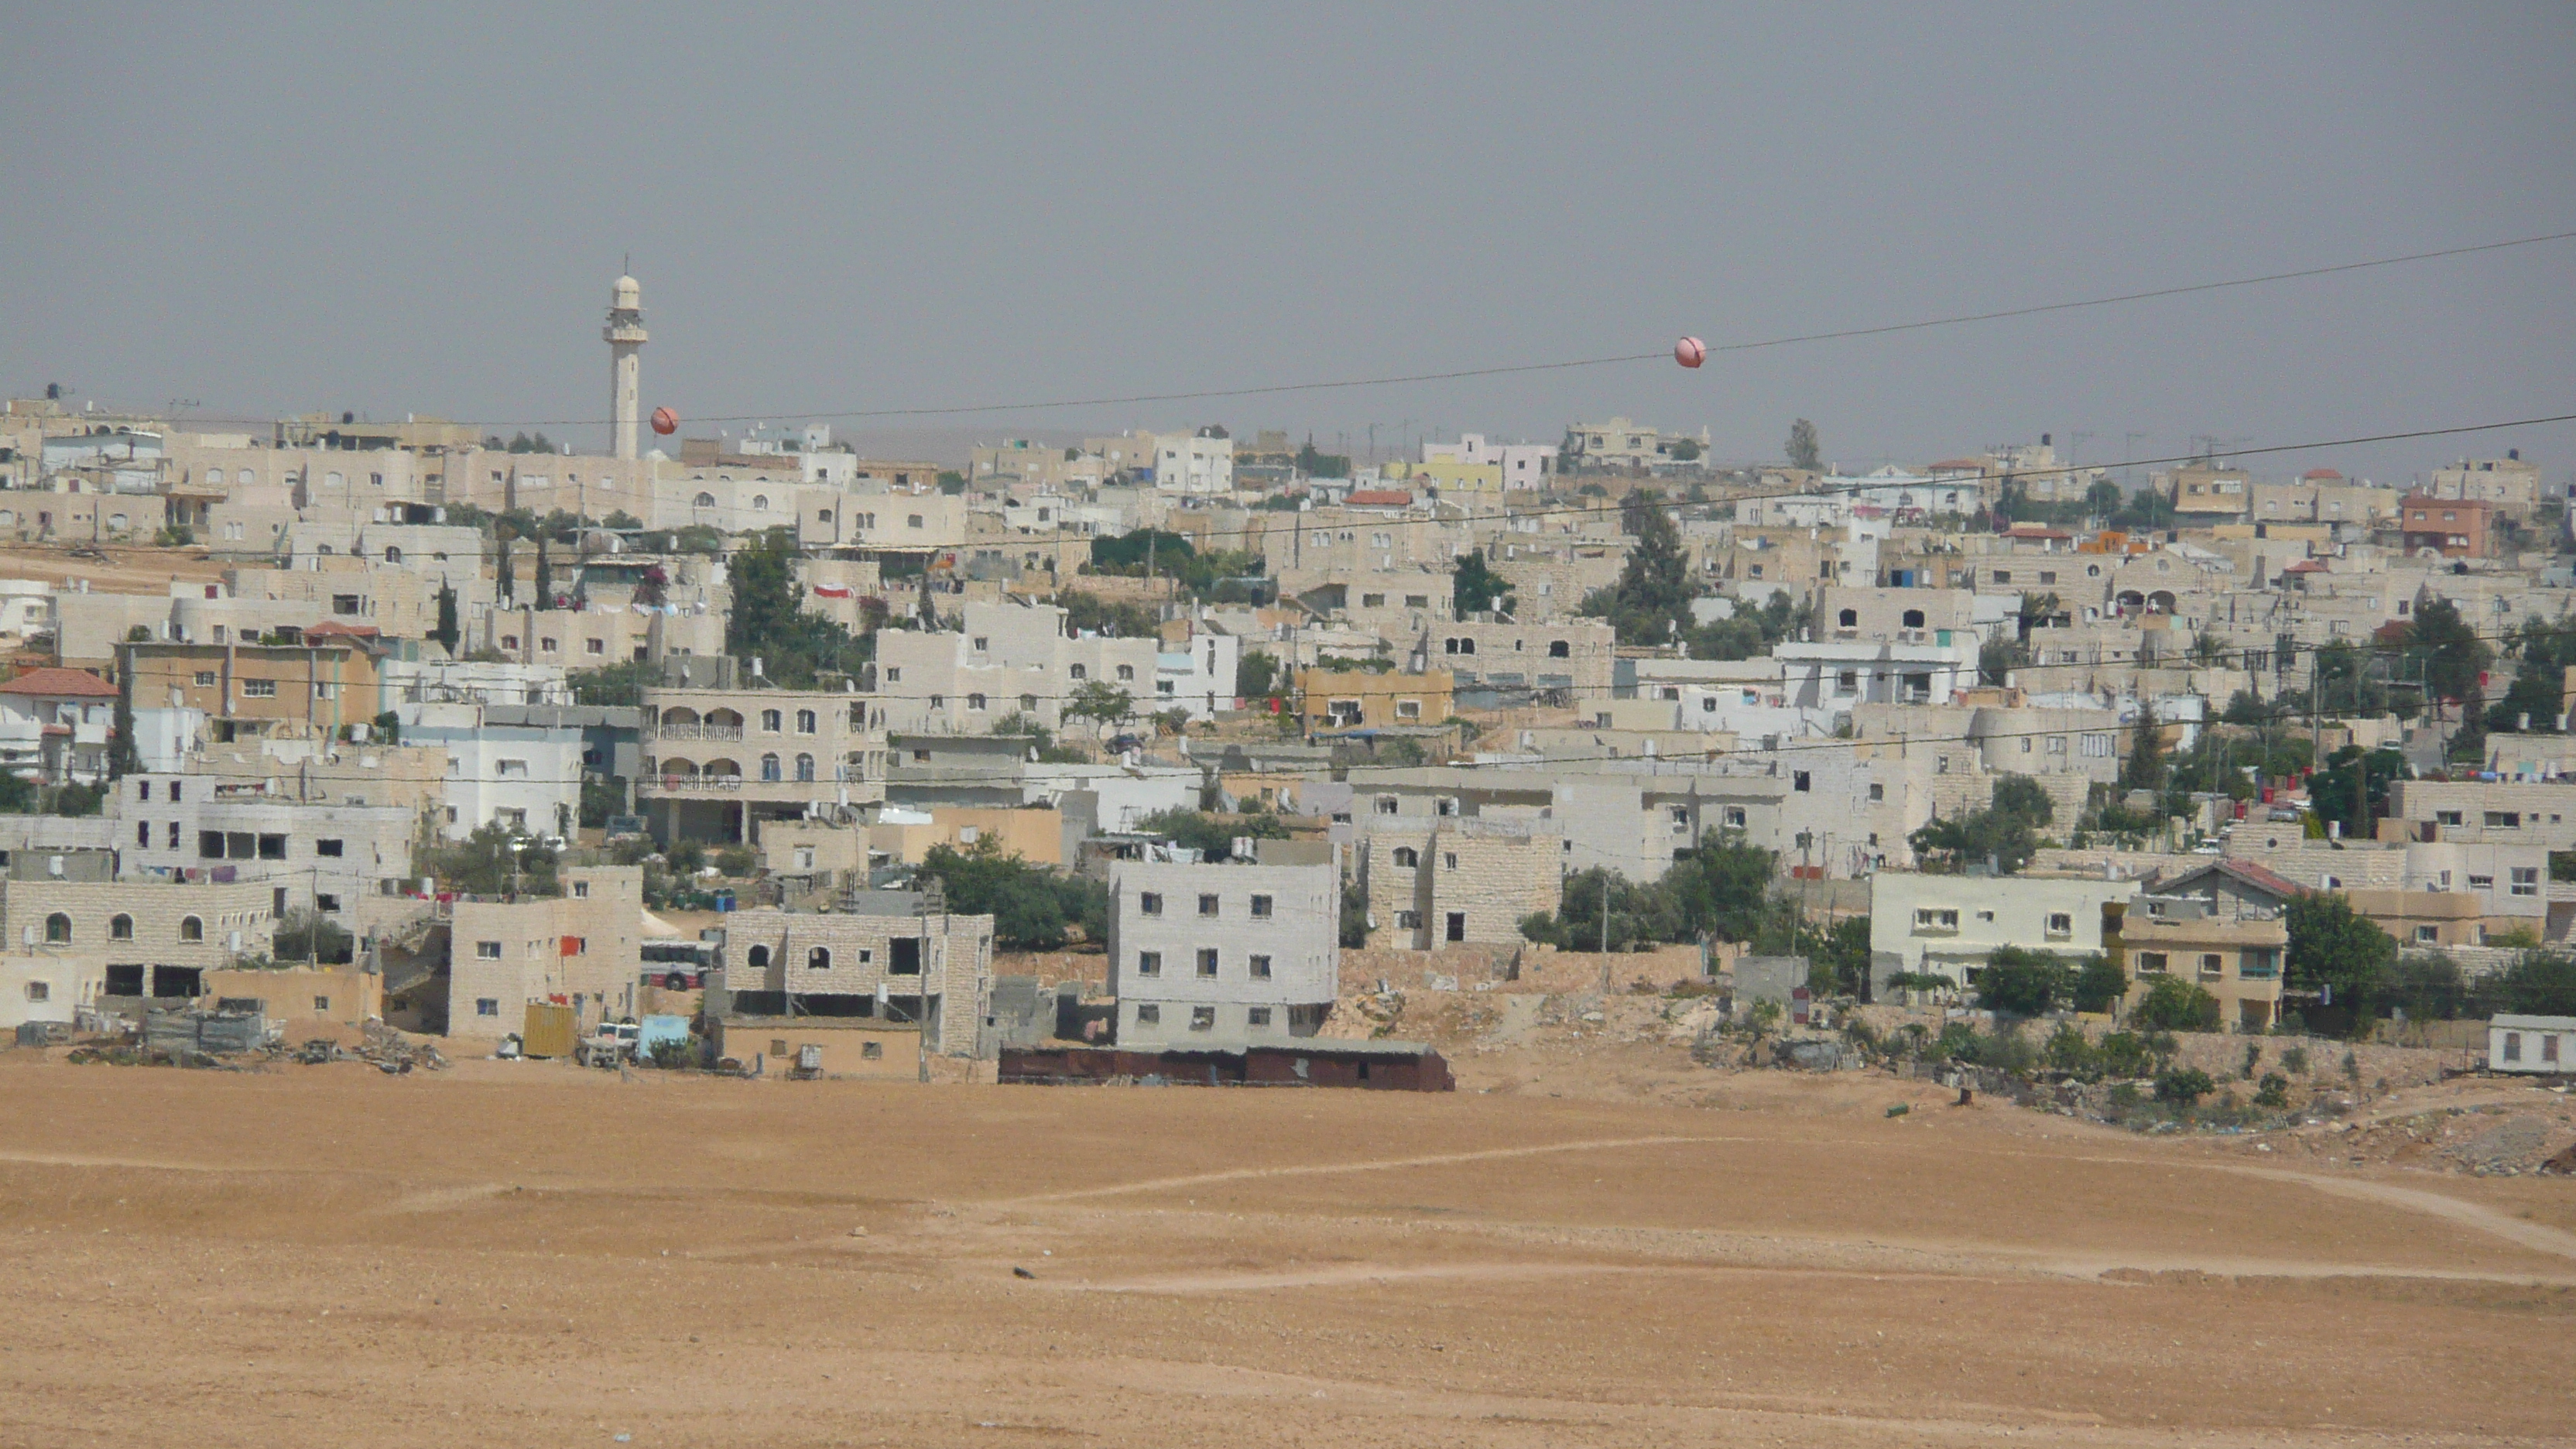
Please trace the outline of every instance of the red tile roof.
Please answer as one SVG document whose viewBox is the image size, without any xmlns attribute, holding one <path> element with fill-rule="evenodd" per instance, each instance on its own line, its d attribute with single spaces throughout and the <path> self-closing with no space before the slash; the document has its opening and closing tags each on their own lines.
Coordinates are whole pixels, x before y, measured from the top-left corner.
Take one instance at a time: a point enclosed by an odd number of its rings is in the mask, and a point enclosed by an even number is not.
<svg viewBox="0 0 2576 1449">
<path fill-rule="evenodd" d="M 2317 481 L 2340 480 L 2344 477 L 2338 470 L 2328 467 L 2322 467 L 2309 470 L 2302 475 L 2304 481 Z"/>
<path fill-rule="evenodd" d="M 118 695 L 118 689 L 86 671 L 55 667 L 39 667 L 0 685 L 0 693 L 50 698 L 112 698 Z"/>
<path fill-rule="evenodd" d="M 1409 506 L 1413 501 L 1412 493 L 1401 490 L 1366 489 L 1355 491 L 1348 495 L 1346 503 L 1353 506 Z"/>
</svg>

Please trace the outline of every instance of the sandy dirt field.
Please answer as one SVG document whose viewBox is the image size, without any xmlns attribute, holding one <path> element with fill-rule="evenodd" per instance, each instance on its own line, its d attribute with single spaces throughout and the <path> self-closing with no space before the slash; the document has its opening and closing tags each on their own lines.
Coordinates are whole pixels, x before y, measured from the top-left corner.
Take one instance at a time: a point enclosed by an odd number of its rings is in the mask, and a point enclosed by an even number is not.
<svg viewBox="0 0 2576 1449">
<path fill-rule="evenodd" d="M 396 1079 L 353 1064 L 228 1073 L 65 1065 L 56 1053 L 0 1053 L 0 1444 L 1254 1445 L 2244 1445 L 2569 1443 L 2576 1351 L 2576 1183 L 2420 1173 L 2369 1161 L 2255 1155 L 2232 1141 L 2139 1137 L 1868 1075 L 1685 1074 L 1668 1054 L 1464 1063 L 1457 1095 L 748 1082 L 482 1061 Z M 1597 1088 L 1627 1072 L 1643 1097 L 1616 1101 Z"/>
<path fill-rule="evenodd" d="M 116 544 L 94 545 L 106 557 L 102 560 L 74 558 L 67 551 L 79 541 L 55 545 L 16 544 L 0 548 L 0 577 L 40 579 L 63 586 L 86 581 L 92 590 L 105 593 L 166 594 L 173 580 L 216 581 L 235 563 L 209 559 L 202 548 L 165 549 Z"/>
</svg>

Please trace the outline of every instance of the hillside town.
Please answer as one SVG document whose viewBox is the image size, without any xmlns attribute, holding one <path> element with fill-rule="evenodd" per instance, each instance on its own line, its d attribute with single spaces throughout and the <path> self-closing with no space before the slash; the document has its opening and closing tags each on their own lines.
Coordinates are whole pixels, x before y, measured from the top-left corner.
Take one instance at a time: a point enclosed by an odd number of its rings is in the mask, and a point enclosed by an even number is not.
<svg viewBox="0 0 2576 1449">
<path fill-rule="evenodd" d="M 646 400 L 642 288 L 618 276 L 605 315 L 613 416 L 603 451 L 431 419 L 319 414 L 221 428 L 54 395 L 8 402 L 0 462 L 11 679 L 0 684 L 1 1020 L 25 1044 L 195 1051 L 247 1014 L 274 1048 L 533 1058 L 802 1078 L 1263 1081 L 1448 1088 L 1442 1042 L 1407 1037 L 1401 1001 L 1561 977 L 1712 1005 L 1695 1029 L 1863 1044 L 1868 1060 L 2028 1079 L 2040 1022 L 2056 1080 L 2128 1079 L 2187 1109 L 2219 1087 L 2184 1070 L 2177 1034 L 2434 1045 L 2548 1073 L 2576 1019 L 2567 951 L 2576 920 L 2576 625 L 2565 479 L 2509 447 L 2396 480 L 2348 476 L 2313 449 L 2079 463 L 2047 433 L 1916 464 L 1836 466 L 1815 423 L 1796 419 L 1779 462 L 1720 462 L 1706 433 L 1611 416 L 1532 443 L 1468 433 L 1373 457 L 1227 425 L 985 443 L 959 458 L 867 457 L 820 423 L 702 431 Z M 1865 1007 L 1925 1012 L 1911 1052 L 1875 1038 Z M 2299 1109 L 2269 1073 L 2253 1106 Z"/>
</svg>

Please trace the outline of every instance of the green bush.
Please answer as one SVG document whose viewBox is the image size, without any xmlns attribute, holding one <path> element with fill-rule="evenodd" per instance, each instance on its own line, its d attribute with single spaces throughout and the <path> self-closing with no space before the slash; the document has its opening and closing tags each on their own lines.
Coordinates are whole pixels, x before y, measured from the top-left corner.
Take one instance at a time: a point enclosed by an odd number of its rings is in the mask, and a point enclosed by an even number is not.
<svg viewBox="0 0 2576 1449">
<path fill-rule="evenodd" d="M 2157 1076 L 2154 1087 L 2156 1100 L 2188 1107 L 2215 1090 L 2216 1084 L 2207 1073 L 2195 1068 L 2184 1068 L 2165 1071 Z"/>
<path fill-rule="evenodd" d="M 2215 1028 L 2219 1009 L 2216 998 L 2194 983 L 2172 976 L 2165 976 L 2156 980 L 2131 1014 L 2131 1024 L 2150 1030 L 2175 1031 L 2205 1031 Z"/>
<path fill-rule="evenodd" d="M 2154 1069 L 2155 1057 L 2147 1040 L 2134 1032 L 2113 1032 L 2105 1035 L 2095 1048 L 2097 1063 L 2105 1075 L 2127 1078 L 2145 1077 Z"/>
<path fill-rule="evenodd" d="M 2285 1108 L 2288 1104 L 2287 1091 L 2290 1079 L 2280 1073 L 2272 1072 L 2264 1075 L 2260 1080 L 2254 1102 L 2256 1106 L 2274 1109 Z"/>
<path fill-rule="evenodd" d="M 2280 1066 L 2291 1075 L 2301 1076 L 2308 1075 L 2310 1068 L 2309 1054 L 2305 1046 L 2286 1048 L 2280 1059 Z"/>
<path fill-rule="evenodd" d="M 720 873 L 727 877 L 740 879 L 751 875 L 758 869 L 758 858 L 755 852 L 746 846 L 735 845 L 722 848 L 715 853 L 714 861 Z"/>
<path fill-rule="evenodd" d="M 2048 1039 L 2043 1054 L 2049 1068 L 2086 1081 L 2098 1080 L 2102 1072 L 2102 1057 L 2098 1048 L 2073 1023 L 2063 1023 Z"/>
<path fill-rule="evenodd" d="M 652 1065 L 658 1068 L 676 1070 L 696 1067 L 701 1063 L 701 1043 L 694 1037 L 677 1039 L 666 1038 L 655 1041 L 649 1049 L 648 1058 Z"/>
</svg>

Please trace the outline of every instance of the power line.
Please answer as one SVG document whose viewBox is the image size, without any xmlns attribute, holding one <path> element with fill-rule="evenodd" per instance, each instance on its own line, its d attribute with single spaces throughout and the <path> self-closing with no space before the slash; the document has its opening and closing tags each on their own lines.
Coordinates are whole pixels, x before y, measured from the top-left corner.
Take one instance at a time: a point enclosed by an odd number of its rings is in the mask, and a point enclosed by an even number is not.
<svg viewBox="0 0 2576 1449">
<path fill-rule="evenodd" d="M 767 422 L 806 418 L 829 419 L 935 417 L 1283 395 L 1668 361 L 1669 350 L 1293 383 L 1002 403 L 713 415 L 690 419 L 695 422 Z M 1890 335 L 2244 288 L 2525 247 L 2576 239 L 2576 230 L 2215 281 L 2133 291 L 2081 299 L 1973 312 L 1902 322 L 1720 343 L 1707 348 L 1713 354 L 1736 354 L 1824 342 Z M 483 420 L 478 426 L 582 426 L 611 422 L 609 417 Z"/>
</svg>

